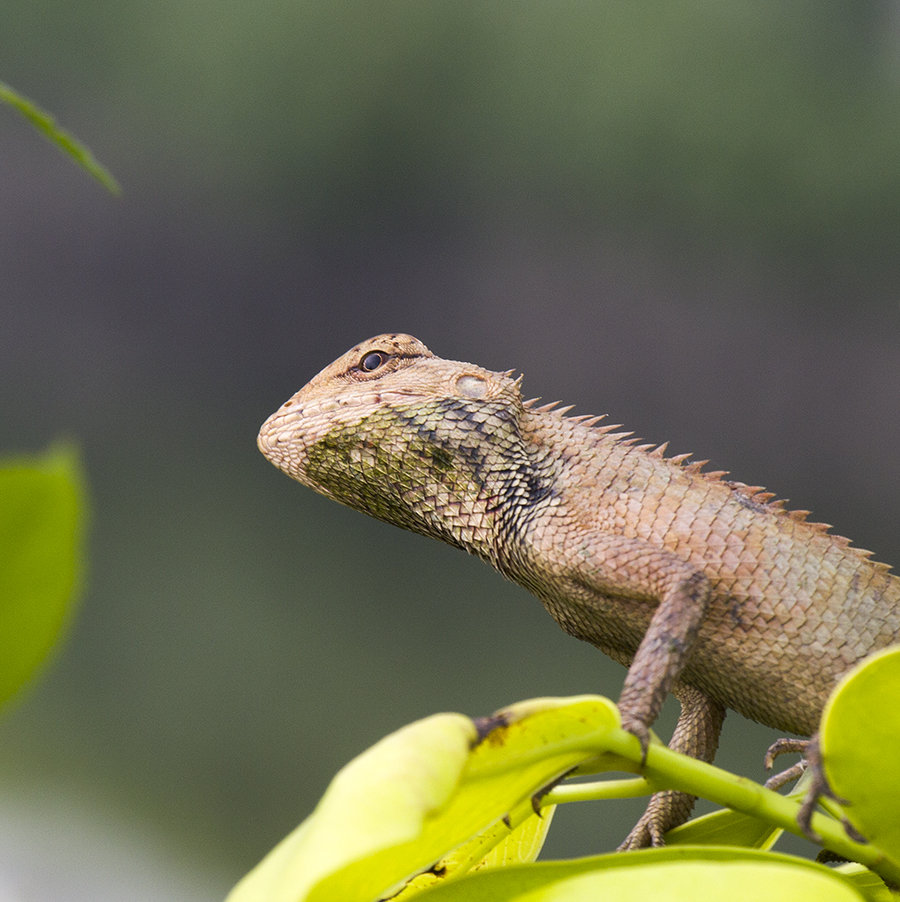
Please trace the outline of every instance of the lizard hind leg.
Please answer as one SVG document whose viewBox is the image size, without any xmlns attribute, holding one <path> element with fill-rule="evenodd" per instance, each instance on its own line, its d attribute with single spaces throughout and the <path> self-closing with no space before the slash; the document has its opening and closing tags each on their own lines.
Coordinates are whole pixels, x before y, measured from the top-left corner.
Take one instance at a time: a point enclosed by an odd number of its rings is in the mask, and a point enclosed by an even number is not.
<svg viewBox="0 0 900 902">
<path fill-rule="evenodd" d="M 725 714 L 724 707 L 696 689 L 678 682 L 673 688 L 673 692 L 680 701 L 681 712 L 671 739 L 668 745 L 670 749 L 710 763 L 715 755 Z M 669 830 L 685 822 L 689 816 L 696 798 L 686 793 L 667 790 L 653 794 L 644 813 L 621 845 L 619 851 L 664 845 L 664 834 Z"/>
</svg>

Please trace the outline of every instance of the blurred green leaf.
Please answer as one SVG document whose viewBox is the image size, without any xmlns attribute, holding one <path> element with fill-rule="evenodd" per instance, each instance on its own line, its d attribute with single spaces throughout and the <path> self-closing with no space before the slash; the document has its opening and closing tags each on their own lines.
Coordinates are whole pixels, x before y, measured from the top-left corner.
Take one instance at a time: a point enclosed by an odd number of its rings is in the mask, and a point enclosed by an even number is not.
<svg viewBox="0 0 900 902">
<path fill-rule="evenodd" d="M 85 511 L 82 474 L 76 453 L 71 448 L 58 448 L 39 458 L 9 460 L 0 467 L 0 704 L 10 698 L 34 673 L 47 658 L 69 619 L 77 588 L 82 578 L 82 545 Z"/>
<path fill-rule="evenodd" d="M 64 152 L 69 155 L 90 174 L 112 193 L 118 195 L 122 189 L 110 172 L 96 160 L 90 150 L 73 136 L 57 125 L 53 117 L 4 83 L 0 81 L 0 101 L 7 103 L 17 110 L 39 131 Z"/>
<path fill-rule="evenodd" d="M 821 745 L 825 769 L 830 785 L 837 795 L 848 800 L 845 814 L 870 843 L 879 846 L 894 861 L 900 862 L 900 777 L 896 756 L 900 739 L 900 648 L 896 646 L 881 651 L 863 661 L 843 678 L 832 694 L 823 713 L 821 732 Z"/>
</svg>

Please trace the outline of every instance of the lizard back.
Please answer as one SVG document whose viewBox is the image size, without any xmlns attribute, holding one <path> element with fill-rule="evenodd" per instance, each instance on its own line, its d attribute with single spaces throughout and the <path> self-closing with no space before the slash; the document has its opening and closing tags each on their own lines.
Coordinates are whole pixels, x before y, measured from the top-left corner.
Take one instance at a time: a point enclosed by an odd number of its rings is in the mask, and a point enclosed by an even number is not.
<svg viewBox="0 0 900 902">
<path fill-rule="evenodd" d="M 804 735 L 813 733 L 829 691 L 844 672 L 872 651 L 900 641 L 900 577 L 824 525 L 807 521 L 805 511 L 792 511 L 761 488 L 727 480 L 721 472 L 703 472 L 702 463 L 686 463 L 686 456 L 665 457 L 665 447 L 644 446 L 613 428 L 569 418 L 548 408 L 526 409 L 522 423 L 527 445 L 554 450 L 560 502 L 545 518 L 532 518 L 529 529 L 540 532 L 542 547 L 561 548 L 563 560 L 548 580 L 538 575 L 531 587 L 565 629 L 593 643 L 626 665 L 645 632 L 652 610 L 640 610 L 627 599 L 581 591 L 577 603 L 559 598 L 558 573 L 567 566 L 579 532 L 586 530 L 638 539 L 669 551 L 700 569 L 710 580 L 713 594 L 695 645 L 682 674 L 682 680 L 754 720 Z"/>
</svg>

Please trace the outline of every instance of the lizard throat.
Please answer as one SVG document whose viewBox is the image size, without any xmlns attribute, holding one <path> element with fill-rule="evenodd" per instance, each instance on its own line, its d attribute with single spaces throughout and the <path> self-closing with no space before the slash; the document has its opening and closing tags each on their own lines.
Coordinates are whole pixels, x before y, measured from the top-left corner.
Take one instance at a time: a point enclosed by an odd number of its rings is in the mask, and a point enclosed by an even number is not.
<svg viewBox="0 0 900 902">
<path fill-rule="evenodd" d="M 306 449 L 303 482 L 340 502 L 393 524 L 439 539 L 485 558 L 494 559 L 495 539 L 514 509 L 523 513 L 549 495 L 549 481 L 534 473 L 525 453 L 516 421 L 507 404 L 439 397 L 426 403 L 382 407 L 355 423 L 338 426 Z"/>
</svg>

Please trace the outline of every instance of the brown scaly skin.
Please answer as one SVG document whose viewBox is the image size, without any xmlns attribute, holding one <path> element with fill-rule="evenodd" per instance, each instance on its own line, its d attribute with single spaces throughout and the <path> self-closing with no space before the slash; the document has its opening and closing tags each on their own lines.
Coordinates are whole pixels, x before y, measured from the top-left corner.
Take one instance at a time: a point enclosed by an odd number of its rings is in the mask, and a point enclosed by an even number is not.
<svg viewBox="0 0 900 902">
<path fill-rule="evenodd" d="M 410 335 L 389 334 L 359 344 L 322 371 L 265 422 L 257 439 L 262 453 L 289 476 L 331 498 L 380 519 L 442 540 L 479 556 L 536 595 L 565 631 L 589 642 L 629 668 L 619 702 L 624 724 L 646 747 L 648 731 L 669 691 L 677 695 L 683 708 L 669 747 L 709 762 L 713 758 L 726 707 L 777 729 L 808 736 L 814 734 L 825 699 L 838 678 L 866 654 L 900 640 L 900 579 L 821 525 L 805 521 L 806 512 L 786 510 L 772 495 L 684 462 L 687 455 L 665 458 L 663 446 L 642 445 L 593 418 L 565 416 L 566 411 L 521 401 L 520 378 L 437 357 Z M 657 793 L 622 848 L 662 844 L 664 833 L 687 818 L 694 800 L 683 793 Z"/>
</svg>

